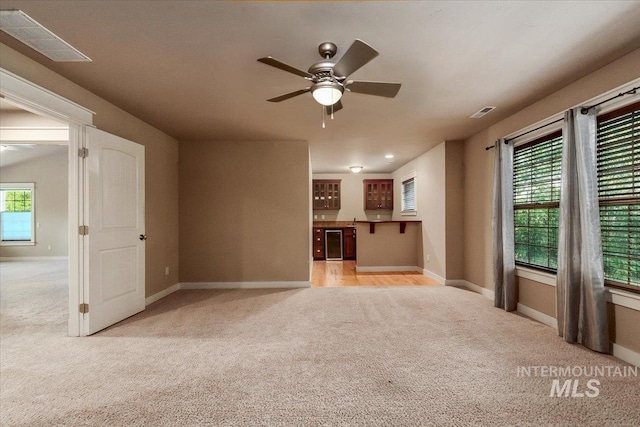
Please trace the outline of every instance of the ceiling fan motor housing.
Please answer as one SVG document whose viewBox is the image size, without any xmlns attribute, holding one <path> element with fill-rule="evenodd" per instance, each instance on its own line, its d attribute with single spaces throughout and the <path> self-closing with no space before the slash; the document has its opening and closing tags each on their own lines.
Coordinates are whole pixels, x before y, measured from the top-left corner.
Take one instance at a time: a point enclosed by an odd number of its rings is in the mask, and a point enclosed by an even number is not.
<svg viewBox="0 0 640 427">
<path fill-rule="evenodd" d="M 323 58 L 328 59 L 334 57 L 337 52 L 337 47 L 334 43 L 330 42 L 325 42 L 321 44 L 320 44 L 318 49 L 319 53 Z"/>
</svg>

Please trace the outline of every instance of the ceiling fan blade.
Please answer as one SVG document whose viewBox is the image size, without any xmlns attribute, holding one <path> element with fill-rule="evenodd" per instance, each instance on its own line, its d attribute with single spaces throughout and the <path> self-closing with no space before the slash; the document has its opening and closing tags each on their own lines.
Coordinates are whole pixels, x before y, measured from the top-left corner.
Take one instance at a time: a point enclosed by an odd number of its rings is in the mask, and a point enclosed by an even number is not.
<svg viewBox="0 0 640 427">
<path fill-rule="evenodd" d="M 302 77 L 311 78 L 315 77 L 309 73 L 291 66 L 280 61 L 270 56 L 258 59 L 258 61 L 263 63 L 274 67 L 297 75 Z"/>
<path fill-rule="evenodd" d="M 326 115 L 330 115 L 333 113 L 335 113 L 343 108 L 341 101 L 338 101 L 337 103 L 332 106 L 325 106 L 325 111 Z"/>
<path fill-rule="evenodd" d="M 352 92 L 365 94 L 386 97 L 391 98 L 395 97 L 400 89 L 401 85 L 400 83 L 371 82 L 369 81 L 349 81 L 345 87 Z"/>
<path fill-rule="evenodd" d="M 305 93 L 310 92 L 311 88 L 307 88 L 303 89 L 286 94 L 273 98 L 267 100 L 267 101 L 272 102 L 279 102 L 301 95 Z"/>
<path fill-rule="evenodd" d="M 377 51 L 363 41 L 356 39 L 354 42 L 335 65 L 333 70 L 335 75 L 342 77 L 346 77 L 354 72 L 366 64 L 380 54 Z"/>
</svg>

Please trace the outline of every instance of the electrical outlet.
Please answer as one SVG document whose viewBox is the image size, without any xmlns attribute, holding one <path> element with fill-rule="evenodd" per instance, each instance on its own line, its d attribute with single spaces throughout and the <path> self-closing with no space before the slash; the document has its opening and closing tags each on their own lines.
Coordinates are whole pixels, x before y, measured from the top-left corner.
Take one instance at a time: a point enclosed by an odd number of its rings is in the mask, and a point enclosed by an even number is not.
<svg viewBox="0 0 640 427">
<path fill-rule="evenodd" d="M 52 246 L 50 245 L 49 244 L 47 249 L 50 250 L 52 249 Z"/>
<path fill-rule="evenodd" d="M 317 215 L 314 215 L 314 220 L 317 220 Z"/>
<path fill-rule="evenodd" d="M 430 255 L 428 254 L 427 253 L 426 258 L 427 262 L 430 262 Z"/>
<path fill-rule="evenodd" d="M 381 218 L 380 214 L 378 214 L 376 215 L 377 219 L 380 219 Z"/>
<path fill-rule="evenodd" d="M 36 228 L 40 228 L 40 224 L 38 221 L 36 224 Z"/>
<path fill-rule="evenodd" d="M 321 219 L 324 220 L 325 219 L 325 215 L 321 215 Z"/>
<path fill-rule="evenodd" d="M 167 275 L 167 277 L 170 273 L 169 266 L 166 266 L 165 269 L 165 275 Z"/>
</svg>

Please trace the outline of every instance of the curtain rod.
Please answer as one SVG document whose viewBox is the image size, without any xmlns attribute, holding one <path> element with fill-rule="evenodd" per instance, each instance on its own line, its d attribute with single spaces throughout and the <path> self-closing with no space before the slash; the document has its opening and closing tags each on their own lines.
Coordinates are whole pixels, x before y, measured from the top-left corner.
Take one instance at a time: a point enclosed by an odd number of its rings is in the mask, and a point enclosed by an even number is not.
<svg viewBox="0 0 640 427">
<path fill-rule="evenodd" d="M 590 106 L 586 106 L 581 108 L 581 114 L 587 114 L 589 109 L 599 106 L 605 103 L 623 96 L 632 94 L 636 94 L 637 90 L 640 89 L 640 85 L 625 92 L 622 92 L 612 97 Z M 547 126 L 560 122 L 564 120 L 563 118 L 554 121 L 541 126 L 508 139 L 509 140 L 505 139 L 505 144 L 512 140 L 533 132 L 541 129 Z M 494 148 L 494 146 L 488 146 L 484 148 L 487 150 Z"/>
<path fill-rule="evenodd" d="M 605 103 L 623 96 L 631 94 L 636 94 L 636 92 L 640 87 L 640 86 L 637 86 L 625 92 L 622 92 L 618 94 L 593 105 L 589 106 L 582 107 L 581 109 L 581 113 L 583 114 L 587 114 L 589 109 L 599 106 Z"/>
<path fill-rule="evenodd" d="M 505 144 L 506 144 L 510 141 L 520 137 L 536 131 L 544 128 L 553 124 L 559 123 L 565 119 L 561 118 L 554 121 L 545 124 L 520 134 L 505 140 Z M 494 148 L 494 146 L 489 146 L 484 148 L 487 150 Z"/>
</svg>

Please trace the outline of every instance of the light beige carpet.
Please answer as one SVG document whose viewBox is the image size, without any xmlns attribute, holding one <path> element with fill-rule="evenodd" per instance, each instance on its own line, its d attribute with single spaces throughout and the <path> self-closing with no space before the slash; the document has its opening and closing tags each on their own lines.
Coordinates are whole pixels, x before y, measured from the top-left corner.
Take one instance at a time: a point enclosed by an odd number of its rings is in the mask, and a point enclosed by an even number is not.
<svg viewBox="0 0 640 427">
<path fill-rule="evenodd" d="M 518 378 L 517 366 L 629 366 L 615 359 L 564 343 L 554 330 L 523 317 L 497 310 L 482 296 L 454 288 L 436 287 L 352 288 L 272 290 L 179 291 L 148 307 L 146 311 L 90 338 L 66 338 L 66 292 L 63 273 L 51 267 L 39 270 L 24 263 L 4 263 L 0 265 L 1 289 L 1 322 L 0 423 L 4 426 L 172 426 L 195 425 L 246 426 L 334 426 L 497 425 L 626 426 L 640 424 L 640 379 L 631 377 L 601 377 L 598 398 L 549 397 L 552 378 Z M 39 277 L 27 278 L 29 269 Z M 49 275 L 54 281 L 41 280 Z"/>
</svg>

